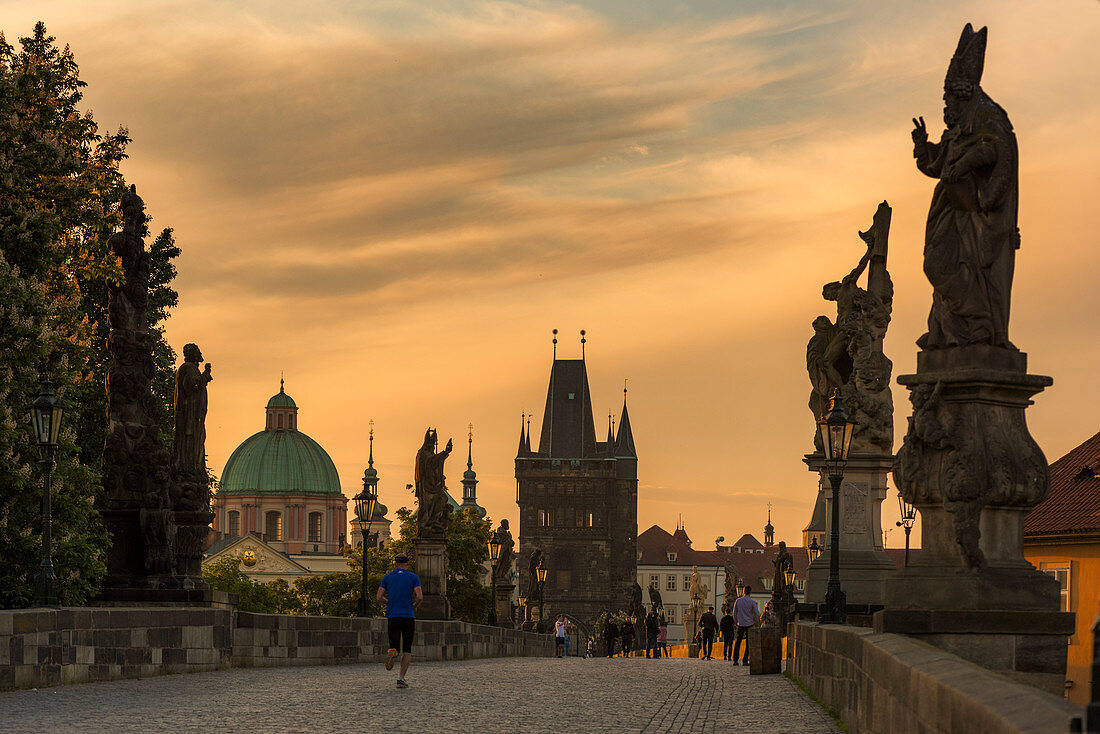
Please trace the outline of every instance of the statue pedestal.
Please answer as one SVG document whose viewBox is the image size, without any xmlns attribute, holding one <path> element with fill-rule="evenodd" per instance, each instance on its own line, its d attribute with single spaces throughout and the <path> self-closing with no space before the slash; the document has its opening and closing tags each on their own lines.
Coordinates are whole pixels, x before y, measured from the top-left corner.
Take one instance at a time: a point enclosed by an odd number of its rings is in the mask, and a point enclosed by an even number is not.
<svg viewBox="0 0 1100 734">
<path fill-rule="evenodd" d="M 839 563 L 841 585 L 849 604 L 883 605 L 885 579 L 896 571 L 896 567 L 886 554 L 882 546 L 881 504 L 887 493 L 887 474 L 892 468 L 893 456 L 878 454 L 853 454 L 847 463 L 840 491 L 841 501 Z M 819 473 L 823 479 L 826 510 L 826 531 L 824 547 L 818 558 L 808 567 L 805 597 L 807 603 L 824 603 L 829 571 L 831 545 L 832 491 L 822 454 L 811 454 L 803 458 L 810 470 Z"/>
<path fill-rule="evenodd" d="M 1026 428 L 1025 412 L 1031 397 L 1053 383 L 1050 377 L 1027 374 L 1025 354 L 1007 349 L 978 345 L 919 353 L 916 374 L 900 376 L 897 380 L 914 394 L 915 411 L 903 447 L 899 451 L 896 479 L 921 514 L 921 549 L 909 566 L 885 582 L 885 609 L 874 616 L 875 631 L 905 633 L 996 671 L 1062 696 L 1066 664 L 1067 637 L 1074 632 L 1074 614 L 1060 612 L 1060 587 L 1054 578 L 1035 569 L 1023 556 L 1023 527 L 1026 514 L 1045 497 L 1050 483 L 1046 459 Z"/>
<path fill-rule="evenodd" d="M 190 589 L 205 589 L 210 587 L 203 579 L 201 565 L 203 553 L 210 531 L 210 527 L 215 515 L 205 509 L 200 511 L 176 511 L 173 518 L 176 526 L 175 548 L 176 552 L 176 572 L 181 588 Z"/>
<path fill-rule="evenodd" d="M 414 542 L 416 553 L 416 572 L 421 581 L 422 591 L 424 598 L 417 611 L 417 617 L 421 619 L 450 619 L 451 613 L 446 584 L 448 569 L 448 557 L 446 551 L 446 540 L 416 538 Z"/>
<path fill-rule="evenodd" d="M 747 642 L 749 658 L 750 675 L 771 674 L 781 674 L 782 642 L 781 629 L 775 625 L 765 627 L 755 627 L 749 630 Z"/>
<path fill-rule="evenodd" d="M 515 621 L 512 615 L 512 596 L 515 588 L 515 584 L 503 584 L 498 582 L 496 585 L 496 597 L 494 601 L 497 618 L 497 626 L 507 629 L 511 629 L 515 628 Z"/>
</svg>

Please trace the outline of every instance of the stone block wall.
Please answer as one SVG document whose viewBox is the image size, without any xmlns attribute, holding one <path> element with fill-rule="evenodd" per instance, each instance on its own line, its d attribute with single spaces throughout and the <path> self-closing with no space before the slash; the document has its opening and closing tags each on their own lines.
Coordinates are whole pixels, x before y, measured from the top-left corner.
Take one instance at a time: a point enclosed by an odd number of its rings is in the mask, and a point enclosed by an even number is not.
<svg viewBox="0 0 1100 734">
<path fill-rule="evenodd" d="M 388 646 L 385 619 L 371 619 L 253 614 L 211 607 L 99 607 L 52 610 L 0 610 L 0 690 L 213 670 L 221 668 L 380 662 Z M 485 657 L 526 656 L 551 656 L 555 653 L 553 636 L 451 621 L 418 621 L 414 657 L 419 660 L 452 660 Z"/>
<path fill-rule="evenodd" d="M 205 671 L 229 666 L 231 655 L 231 612 L 225 609 L 152 607 L 148 608 L 88 608 L 0 611 L 0 690 L 147 676 L 169 673 Z"/>
<path fill-rule="evenodd" d="M 363 663 L 381 662 L 388 647 L 387 624 L 386 619 L 319 617 L 242 613 L 238 613 L 233 642 L 233 666 L 238 667 Z M 556 653 L 553 636 L 467 623 L 455 620 L 417 620 L 413 655 L 415 660 L 456 660 L 491 657 L 552 656 Z"/>
<path fill-rule="evenodd" d="M 800 622 L 790 625 L 788 670 L 825 704 L 837 709 L 854 734 L 950 734 L 954 732 L 981 732 L 985 734 L 1011 734 L 1047 732 L 1063 734 L 1069 730 L 1071 718 L 1083 715 L 1083 709 L 1058 697 L 987 670 L 950 653 L 904 635 L 874 632 L 870 629 Z"/>
</svg>

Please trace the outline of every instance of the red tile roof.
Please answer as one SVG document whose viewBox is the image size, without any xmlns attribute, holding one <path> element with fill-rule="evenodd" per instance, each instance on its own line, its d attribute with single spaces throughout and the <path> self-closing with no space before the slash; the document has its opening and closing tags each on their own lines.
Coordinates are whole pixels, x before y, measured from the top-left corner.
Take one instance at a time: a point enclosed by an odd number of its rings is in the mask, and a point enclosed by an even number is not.
<svg viewBox="0 0 1100 734">
<path fill-rule="evenodd" d="M 1025 521 L 1025 537 L 1029 540 L 1061 535 L 1080 535 L 1100 532 L 1100 434 L 1099 432 L 1050 465 L 1050 490 L 1048 496 L 1029 513 Z"/>
<path fill-rule="evenodd" d="M 751 534 L 744 534 L 734 545 L 734 547 L 739 547 L 743 549 L 760 549 L 765 546 Z"/>
</svg>

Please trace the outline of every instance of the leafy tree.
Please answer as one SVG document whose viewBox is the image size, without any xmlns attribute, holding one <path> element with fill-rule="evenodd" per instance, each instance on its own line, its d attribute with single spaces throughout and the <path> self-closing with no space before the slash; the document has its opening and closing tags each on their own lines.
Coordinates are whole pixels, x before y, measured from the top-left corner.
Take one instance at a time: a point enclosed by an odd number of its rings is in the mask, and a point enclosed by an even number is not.
<svg viewBox="0 0 1100 734">
<path fill-rule="evenodd" d="M 344 572 L 327 574 L 316 576 L 305 576 L 295 579 L 294 588 L 300 600 L 302 613 L 307 615 L 348 617 L 356 614 L 361 588 L 361 575 Z"/>
<path fill-rule="evenodd" d="M 279 578 L 264 584 L 269 592 L 269 598 L 271 605 L 271 612 L 279 614 L 297 614 L 301 612 L 301 601 L 294 588 L 291 587 L 285 579 Z"/>
<path fill-rule="evenodd" d="M 122 225 L 117 203 L 127 185 L 118 169 L 130 137 L 125 129 L 102 134 L 91 113 L 80 110 L 84 84 L 70 49 L 57 47 L 40 22 L 29 37 L 21 38 L 17 49 L 0 34 L 0 305 L 0 541 L 0 607 L 24 606 L 31 601 L 41 550 L 40 502 L 41 485 L 26 407 L 36 391 L 39 376 L 48 374 L 69 406 L 57 457 L 54 489 L 54 555 L 61 599 L 64 604 L 84 604 L 103 575 L 107 535 L 92 503 L 103 500 L 100 473 L 105 434 L 106 316 L 106 280 L 121 277 L 119 262 L 106 245 L 108 236 Z M 158 327 L 178 297 L 169 285 L 175 273 L 171 260 L 179 254 L 168 229 L 152 245 L 150 317 L 155 332 L 156 394 L 160 403 L 170 403 L 174 356 Z"/>
<path fill-rule="evenodd" d="M 278 605 L 275 591 L 267 585 L 259 583 L 251 579 L 240 570 L 241 558 L 229 555 L 204 566 L 202 571 L 204 580 L 214 589 L 239 595 L 238 607 L 240 611 L 259 613 L 275 613 Z"/>
</svg>

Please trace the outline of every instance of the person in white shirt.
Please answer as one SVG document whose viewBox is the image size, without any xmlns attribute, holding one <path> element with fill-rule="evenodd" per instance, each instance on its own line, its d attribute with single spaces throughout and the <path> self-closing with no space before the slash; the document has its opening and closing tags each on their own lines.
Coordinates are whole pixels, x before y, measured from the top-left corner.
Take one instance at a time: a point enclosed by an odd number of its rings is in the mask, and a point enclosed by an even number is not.
<svg viewBox="0 0 1100 734">
<path fill-rule="evenodd" d="M 565 640 L 565 622 L 564 615 L 558 615 L 555 625 L 555 633 L 557 649 L 557 657 L 562 658 L 564 654 Z"/>
</svg>

